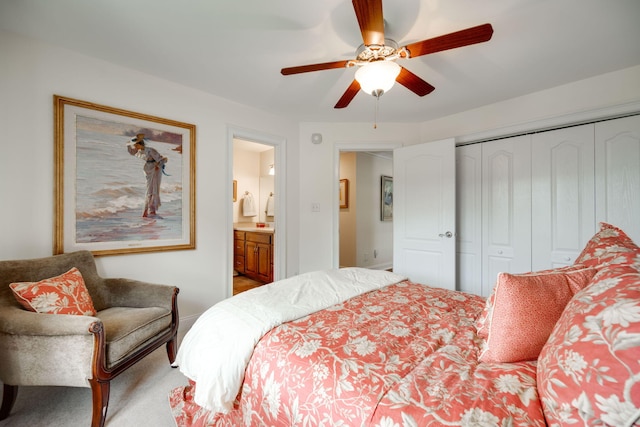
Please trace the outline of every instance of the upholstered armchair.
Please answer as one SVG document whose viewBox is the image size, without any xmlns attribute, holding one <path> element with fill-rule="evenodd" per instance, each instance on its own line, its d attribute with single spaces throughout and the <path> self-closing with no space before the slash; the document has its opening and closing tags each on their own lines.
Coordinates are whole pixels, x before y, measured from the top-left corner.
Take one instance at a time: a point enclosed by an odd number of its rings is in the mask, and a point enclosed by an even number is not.
<svg viewBox="0 0 640 427">
<path fill-rule="evenodd" d="M 92 427 L 103 427 L 106 418 L 111 380 L 165 343 L 170 364 L 175 360 L 177 345 L 178 316 L 177 301 L 178 288 L 119 278 L 104 278 L 98 275 L 92 252 L 80 251 L 43 258 L 0 262 L 0 379 L 4 385 L 0 420 L 7 418 L 17 397 L 19 386 L 70 386 L 91 388 L 93 406 Z M 29 311 L 18 302 L 9 284 L 19 282 L 36 282 L 64 274 L 74 267 L 79 270 L 95 310 L 96 315 L 52 314 Z"/>
</svg>

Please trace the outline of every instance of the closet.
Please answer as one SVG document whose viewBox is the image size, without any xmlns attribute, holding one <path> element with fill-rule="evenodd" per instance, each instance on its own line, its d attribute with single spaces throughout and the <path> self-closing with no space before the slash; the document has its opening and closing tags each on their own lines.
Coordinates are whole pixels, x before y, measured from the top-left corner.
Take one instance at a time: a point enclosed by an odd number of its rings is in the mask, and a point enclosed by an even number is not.
<svg viewBox="0 0 640 427">
<path fill-rule="evenodd" d="M 601 221 L 611 223 L 625 230 L 636 242 L 640 241 L 640 128 L 640 115 L 627 117 L 456 147 L 457 288 L 467 292 L 489 296 L 499 272 L 527 272 L 572 264 Z"/>
</svg>

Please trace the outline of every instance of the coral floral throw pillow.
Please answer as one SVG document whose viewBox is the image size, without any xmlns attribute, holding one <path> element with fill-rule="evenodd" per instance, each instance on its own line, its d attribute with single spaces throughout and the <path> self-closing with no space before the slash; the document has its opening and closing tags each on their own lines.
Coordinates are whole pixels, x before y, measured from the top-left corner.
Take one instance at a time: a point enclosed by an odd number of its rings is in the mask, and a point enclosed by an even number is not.
<svg viewBox="0 0 640 427">
<path fill-rule="evenodd" d="M 19 303 L 28 310 L 39 313 L 86 315 L 92 316 L 97 313 L 79 270 L 74 267 L 64 274 L 37 282 L 25 282 L 11 283 L 10 287 Z"/>
<path fill-rule="evenodd" d="M 594 283 L 577 294 L 568 305 L 547 342 L 541 351 L 537 367 L 538 390 L 544 410 L 544 414 L 549 426 L 640 426 L 640 272 L 630 265 L 607 268 L 594 277 Z"/>
</svg>

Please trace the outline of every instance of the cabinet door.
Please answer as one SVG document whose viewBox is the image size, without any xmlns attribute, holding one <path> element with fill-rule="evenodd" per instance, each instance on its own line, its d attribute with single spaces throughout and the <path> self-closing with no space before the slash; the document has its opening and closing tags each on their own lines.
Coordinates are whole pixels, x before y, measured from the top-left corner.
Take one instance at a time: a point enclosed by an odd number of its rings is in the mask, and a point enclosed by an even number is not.
<svg viewBox="0 0 640 427">
<path fill-rule="evenodd" d="M 247 240 L 245 246 L 245 274 L 249 277 L 262 282 L 267 283 L 272 281 L 272 248 L 271 244 L 260 243 Z"/>
<path fill-rule="evenodd" d="M 258 269 L 258 262 L 257 247 L 258 243 L 250 241 L 246 241 L 245 246 L 245 274 L 249 276 L 256 276 Z"/>
<path fill-rule="evenodd" d="M 456 226 L 457 234 L 456 238 L 457 262 L 457 289 L 462 291 L 482 295 L 482 147 L 482 143 L 456 147 Z"/>
<path fill-rule="evenodd" d="M 488 295 L 494 287 L 498 272 L 522 273 L 531 270 L 531 137 L 526 135 L 483 143 L 482 149 L 483 162 L 482 167 L 482 177 L 483 245 L 482 249 L 483 265 L 483 276 L 482 295 Z"/>
<path fill-rule="evenodd" d="M 541 270 L 569 265 L 573 263 L 595 231 L 594 226 L 594 124 L 578 126 L 535 134 L 532 140 L 532 270 Z"/>
<path fill-rule="evenodd" d="M 257 257 L 256 274 L 259 280 L 267 283 L 272 281 L 271 269 L 272 263 L 272 248 L 270 244 L 260 243 L 256 245 Z"/>
<path fill-rule="evenodd" d="M 596 174 L 596 223 L 603 221 L 621 228 L 638 244 L 640 243 L 640 116 L 634 116 L 596 123 L 595 128 Z"/>
</svg>

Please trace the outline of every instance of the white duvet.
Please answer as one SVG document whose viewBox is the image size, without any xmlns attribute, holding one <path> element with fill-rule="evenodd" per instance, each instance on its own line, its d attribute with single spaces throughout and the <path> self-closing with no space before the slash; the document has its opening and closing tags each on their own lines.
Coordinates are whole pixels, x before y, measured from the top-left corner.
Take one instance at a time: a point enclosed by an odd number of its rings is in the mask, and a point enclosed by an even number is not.
<svg viewBox="0 0 640 427">
<path fill-rule="evenodd" d="M 180 346 L 175 363 L 187 377 L 197 382 L 194 399 L 198 405 L 215 412 L 229 412 L 242 384 L 245 370 L 255 346 L 264 334 L 284 322 L 291 321 L 341 302 L 358 295 L 402 281 L 405 277 L 390 272 L 357 268 L 336 269 L 308 273 L 279 281 L 242 293 L 218 303 L 201 315 L 186 335 Z"/>
</svg>

